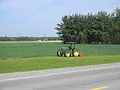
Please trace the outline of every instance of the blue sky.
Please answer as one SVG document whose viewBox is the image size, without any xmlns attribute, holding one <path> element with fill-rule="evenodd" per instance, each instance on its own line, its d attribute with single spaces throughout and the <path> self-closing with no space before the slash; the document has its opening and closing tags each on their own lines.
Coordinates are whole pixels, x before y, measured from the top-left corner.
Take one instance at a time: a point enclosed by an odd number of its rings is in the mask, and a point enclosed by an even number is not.
<svg viewBox="0 0 120 90">
<path fill-rule="evenodd" d="M 109 13 L 113 12 L 115 8 L 120 7 L 120 0 L 0 0 L 0 36 L 31 36 L 35 37 L 50 36 L 58 36 L 56 35 L 56 31 L 54 28 L 57 26 L 55 25 L 61 22 L 61 18 L 65 15 L 71 15 L 76 13 L 81 14 L 86 14 L 89 12 L 95 13 L 102 10 L 105 11 L 107 11 Z"/>
</svg>

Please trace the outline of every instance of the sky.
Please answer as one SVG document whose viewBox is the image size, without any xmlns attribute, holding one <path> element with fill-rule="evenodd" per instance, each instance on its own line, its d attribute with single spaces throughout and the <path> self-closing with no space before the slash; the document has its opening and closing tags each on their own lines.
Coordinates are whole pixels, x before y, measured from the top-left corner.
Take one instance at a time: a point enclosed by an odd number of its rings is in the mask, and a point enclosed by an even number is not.
<svg viewBox="0 0 120 90">
<path fill-rule="evenodd" d="M 107 11 L 108 13 L 112 13 L 115 9 L 115 8 L 119 7 L 120 9 L 120 0 L 0 0 L 0 36 L 17 37 L 21 36 L 36 37 L 50 37 L 59 36 L 55 33 L 58 31 L 54 29 L 57 25 L 57 24 L 61 22 L 61 18 L 66 15 L 79 14 L 86 14 L 89 12 L 96 13 L 99 11 Z"/>
</svg>

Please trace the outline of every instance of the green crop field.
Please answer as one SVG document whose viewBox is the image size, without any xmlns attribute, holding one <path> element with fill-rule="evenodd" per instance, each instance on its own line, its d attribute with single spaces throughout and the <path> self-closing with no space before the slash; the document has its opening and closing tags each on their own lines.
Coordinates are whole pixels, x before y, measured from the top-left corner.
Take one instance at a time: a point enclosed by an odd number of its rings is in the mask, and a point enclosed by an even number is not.
<svg viewBox="0 0 120 90">
<path fill-rule="evenodd" d="M 12 58 L 23 58 L 38 57 L 56 56 L 56 52 L 58 48 L 59 50 L 59 48 L 67 46 L 67 43 L 66 45 L 61 43 L 0 43 L 0 57 L 1 59 Z M 77 44 L 76 46 L 80 51 L 85 53 L 85 55 L 101 55 L 108 54 L 106 55 L 120 54 L 120 45 L 101 45 L 103 44 L 97 45 L 81 44 Z"/>
<path fill-rule="evenodd" d="M 105 45 L 101 44 L 97 45 L 87 44 L 77 44 L 76 46 L 80 51 L 85 53 L 85 56 L 83 57 L 67 57 L 69 58 L 61 57 L 57 57 L 56 54 L 57 49 L 58 49 L 61 47 L 67 46 L 67 45 L 60 43 L 0 43 L 0 73 L 15 72 L 21 71 L 36 70 L 46 69 L 53 68 L 67 67 L 85 65 L 98 64 L 107 63 L 120 62 L 120 45 Z"/>
</svg>

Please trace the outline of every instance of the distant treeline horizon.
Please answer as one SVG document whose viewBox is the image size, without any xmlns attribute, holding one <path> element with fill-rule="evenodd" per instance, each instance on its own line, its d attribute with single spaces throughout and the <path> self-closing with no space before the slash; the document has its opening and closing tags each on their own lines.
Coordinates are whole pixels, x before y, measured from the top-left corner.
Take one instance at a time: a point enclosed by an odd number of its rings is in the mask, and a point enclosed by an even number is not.
<svg viewBox="0 0 120 90">
<path fill-rule="evenodd" d="M 60 37 L 26 37 L 28 36 L 22 37 L 10 37 L 4 36 L 6 37 L 0 37 L 0 41 L 35 41 L 42 40 L 40 41 L 47 40 L 60 40 Z"/>
</svg>

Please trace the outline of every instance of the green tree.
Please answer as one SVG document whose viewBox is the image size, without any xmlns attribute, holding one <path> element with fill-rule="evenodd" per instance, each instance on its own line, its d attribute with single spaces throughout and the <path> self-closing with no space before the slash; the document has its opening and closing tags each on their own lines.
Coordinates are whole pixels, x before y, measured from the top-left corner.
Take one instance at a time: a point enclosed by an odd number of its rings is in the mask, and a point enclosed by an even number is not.
<svg viewBox="0 0 120 90">
<path fill-rule="evenodd" d="M 59 25 L 58 23 L 56 28 L 55 28 L 58 32 L 57 34 L 62 38 L 64 42 L 72 41 L 80 43 L 107 43 L 105 44 L 109 43 L 113 43 L 120 44 L 120 9 L 117 8 L 114 13 L 110 14 L 109 14 L 105 11 L 101 11 L 96 14 L 93 15 L 92 13 L 88 13 L 87 15 L 76 14 L 67 16 L 64 16 L 62 19 L 62 21 Z"/>
</svg>

